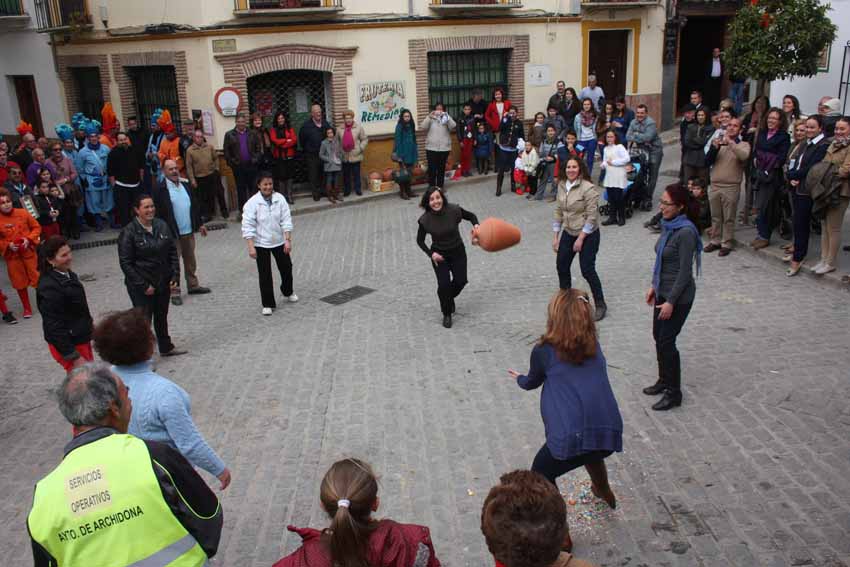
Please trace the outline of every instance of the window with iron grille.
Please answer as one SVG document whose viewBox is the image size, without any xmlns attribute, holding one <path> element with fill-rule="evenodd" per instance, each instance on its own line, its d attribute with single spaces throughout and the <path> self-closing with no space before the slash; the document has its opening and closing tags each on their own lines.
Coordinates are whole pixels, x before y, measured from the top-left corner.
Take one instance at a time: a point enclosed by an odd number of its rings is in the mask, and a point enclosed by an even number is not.
<svg viewBox="0 0 850 567">
<path fill-rule="evenodd" d="M 483 51 L 432 52 L 428 54 L 428 62 L 429 98 L 431 107 L 437 102 L 443 102 L 447 111 L 453 118 L 461 115 L 463 103 L 471 98 L 473 89 L 479 88 L 483 91 L 484 99 L 489 100 L 495 87 L 502 87 L 507 92 L 507 73 L 509 50 L 489 50 Z"/>
<path fill-rule="evenodd" d="M 330 93 L 330 74 L 317 71 L 303 70 L 288 70 L 272 72 L 252 77 L 247 80 L 248 98 L 248 106 L 251 113 L 259 112 L 263 117 L 264 126 L 271 126 L 274 114 L 280 110 L 286 113 L 292 126 L 297 134 L 303 124 L 310 119 L 310 107 L 314 104 L 321 104 L 328 122 L 333 123 L 330 111 L 331 106 Z M 296 162 L 293 173 L 295 183 L 301 183 L 307 180 L 300 151 L 296 155 Z"/>
<path fill-rule="evenodd" d="M 181 130 L 181 118 L 175 71 L 174 66 L 151 66 L 149 67 L 130 67 L 129 72 L 134 86 L 137 116 L 140 122 L 145 128 L 150 128 L 152 115 L 157 108 L 169 110 L 174 124 L 177 130 Z"/>
<path fill-rule="evenodd" d="M 101 110 L 104 104 L 100 72 L 98 67 L 80 67 L 71 69 L 72 76 L 76 90 L 78 111 L 83 113 L 88 117 L 100 120 L 101 114 Z"/>
</svg>

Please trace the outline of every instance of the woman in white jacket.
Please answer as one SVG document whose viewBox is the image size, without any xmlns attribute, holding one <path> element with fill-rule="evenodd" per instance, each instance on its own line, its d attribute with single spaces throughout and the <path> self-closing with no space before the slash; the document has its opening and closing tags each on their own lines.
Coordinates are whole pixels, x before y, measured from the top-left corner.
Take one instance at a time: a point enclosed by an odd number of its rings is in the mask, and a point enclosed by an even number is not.
<svg viewBox="0 0 850 567">
<path fill-rule="evenodd" d="M 456 123 L 446 111 L 443 103 L 437 102 L 434 106 L 432 112 L 425 117 L 420 126 L 426 133 L 426 145 L 427 171 L 429 187 L 444 187 L 446 163 L 452 148 L 452 134 L 456 127 Z"/>
<path fill-rule="evenodd" d="M 284 297 L 290 302 L 298 302 L 298 297 L 293 291 L 292 263 L 290 256 L 292 245 L 291 241 L 292 225 L 290 208 L 283 195 L 274 191 L 274 182 L 272 174 L 268 172 L 259 172 L 256 181 L 257 193 L 246 202 L 242 216 L 242 235 L 248 245 L 248 255 L 256 260 L 259 276 L 259 282 L 262 304 L 262 314 L 266 316 L 271 315 L 276 305 L 274 294 L 271 266 L 271 256 L 275 259 L 282 281 L 280 288 Z"/>
<path fill-rule="evenodd" d="M 601 167 L 604 172 L 604 185 L 608 195 L 609 213 L 608 219 L 602 222 L 604 226 L 616 225 L 623 226 L 626 221 L 625 209 L 626 205 L 626 199 L 625 190 L 628 185 L 627 167 L 631 161 L 628 151 L 620 142 L 617 134 L 612 128 L 605 132 L 605 146 L 602 153 Z"/>
</svg>

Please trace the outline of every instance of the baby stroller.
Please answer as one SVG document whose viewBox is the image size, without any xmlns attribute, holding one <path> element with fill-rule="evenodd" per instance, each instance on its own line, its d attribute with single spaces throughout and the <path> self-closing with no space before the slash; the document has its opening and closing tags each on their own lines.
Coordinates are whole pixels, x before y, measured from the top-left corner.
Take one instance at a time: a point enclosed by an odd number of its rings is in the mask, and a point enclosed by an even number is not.
<svg viewBox="0 0 850 567">
<path fill-rule="evenodd" d="M 637 209 L 644 211 L 648 211 L 652 210 L 652 204 L 650 196 L 647 193 L 650 165 L 648 152 L 640 146 L 632 145 L 629 151 L 633 168 L 629 175 L 630 185 L 631 189 L 630 193 L 631 197 L 627 206 L 628 216 L 630 216 L 630 211 Z"/>
<path fill-rule="evenodd" d="M 635 207 L 639 205 L 641 201 L 634 196 L 639 190 L 645 192 L 646 181 L 647 177 L 646 172 L 646 166 L 633 158 L 632 163 L 632 170 L 628 172 L 628 176 L 629 182 L 624 190 L 624 198 L 626 202 L 625 213 L 626 218 L 631 218 L 633 214 Z M 610 209 L 608 199 L 607 189 L 603 191 L 602 198 L 605 202 L 598 207 L 600 215 L 606 216 L 610 216 Z"/>
</svg>

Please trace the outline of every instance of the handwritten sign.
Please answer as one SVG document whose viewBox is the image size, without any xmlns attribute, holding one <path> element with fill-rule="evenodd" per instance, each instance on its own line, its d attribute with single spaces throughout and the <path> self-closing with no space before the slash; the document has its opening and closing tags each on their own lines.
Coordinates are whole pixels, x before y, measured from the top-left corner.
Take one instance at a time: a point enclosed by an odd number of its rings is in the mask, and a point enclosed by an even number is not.
<svg viewBox="0 0 850 567">
<path fill-rule="evenodd" d="M 404 81 L 383 81 L 379 82 L 363 83 L 358 84 L 358 100 L 359 118 L 361 123 L 367 123 L 397 120 L 401 111 L 406 106 L 406 87 Z"/>
</svg>

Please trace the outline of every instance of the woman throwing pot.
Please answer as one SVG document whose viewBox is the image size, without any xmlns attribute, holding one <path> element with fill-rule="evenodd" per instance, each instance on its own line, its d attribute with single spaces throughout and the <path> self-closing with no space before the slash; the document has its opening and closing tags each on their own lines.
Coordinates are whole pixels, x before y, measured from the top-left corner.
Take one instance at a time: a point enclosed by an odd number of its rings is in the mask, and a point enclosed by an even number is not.
<svg viewBox="0 0 850 567">
<path fill-rule="evenodd" d="M 242 236 L 247 241 L 249 257 L 256 260 L 258 271 L 262 305 L 262 315 L 270 316 L 276 307 L 271 266 L 271 257 L 275 259 L 282 281 L 280 289 L 285 299 L 292 303 L 298 302 L 298 297 L 293 291 L 292 264 L 290 255 L 292 248 L 292 228 L 291 213 L 287 202 L 279 193 L 274 192 L 274 182 L 271 174 L 267 172 L 260 172 L 257 177 L 257 192 L 249 199 L 244 208 L 242 222 Z"/>
<path fill-rule="evenodd" d="M 559 476 L 584 465 L 591 479 L 593 495 L 602 499 L 612 508 L 616 508 L 616 498 L 609 484 L 605 459 L 615 452 L 622 452 L 623 421 L 607 375 L 607 364 L 598 341 L 593 310 L 586 292 L 573 289 L 556 291 L 549 303 L 546 330 L 532 350 L 529 373 L 524 376 L 513 370 L 507 370 L 523 390 L 532 390 L 542 386 L 541 411 L 547 438 L 535 457 L 531 469 L 541 474 L 554 484 Z"/>
<path fill-rule="evenodd" d="M 665 411 L 682 404 L 680 355 L 676 345 L 676 339 L 686 320 L 693 304 L 696 289 L 693 273 L 693 265 L 696 258 L 697 276 L 700 272 L 702 244 L 697 226 L 699 203 L 690 197 L 687 189 L 677 184 L 666 187 L 658 206 L 662 214 L 662 233 L 655 246 L 656 254 L 652 284 L 646 295 L 646 304 L 653 306 L 653 335 L 656 346 L 659 379 L 655 384 L 642 390 L 647 395 L 664 394 L 662 399 L 652 406 L 652 410 Z"/>
<path fill-rule="evenodd" d="M 570 157 L 560 165 L 558 190 L 552 226 L 554 233 L 552 247 L 557 256 L 556 265 L 561 289 L 571 289 L 571 265 L 575 256 L 579 255 L 581 273 L 591 288 L 595 305 L 595 321 L 603 319 L 607 311 L 600 279 L 596 271 L 595 263 L 601 240 L 598 223 L 598 203 L 600 195 L 599 191 L 591 181 L 584 161 L 576 157 Z"/>
<path fill-rule="evenodd" d="M 153 322 L 160 356 L 174 356 L 184 354 L 188 351 L 177 349 L 170 339 L 167 320 L 171 293 L 171 289 L 178 286 L 180 271 L 179 258 L 174 237 L 165 221 L 156 217 L 156 211 L 153 199 L 150 195 L 142 194 L 137 197 L 133 206 L 134 219 L 122 229 L 118 239 L 118 253 L 120 266 L 125 276 L 125 282 L 133 307 L 142 309 L 149 322 Z"/>
<path fill-rule="evenodd" d="M 452 315 L 455 310 L 455 300 L 467 283 L 467 260 L 465 247 L 459 231 L 459 225 L 462 220 L 468 220 L 476 230 L 479 224 L 477 216 L 459 206 L 448 203 L 444 191 L 439 187 L 430 187 L 423 195 L 420 205 L 425 211 L 418 220 L 417 243 L 430 259 L 437 279 L 438 287 L 437 291 L 443 316 L 443 326 L 450 329 L 452 325 Z M 426 245 L 426 235 L 431 236 L 431 246 Z M 477 238 L 473 235 L 472 244 L 477 246 Z"/>
<path fill-rule="evenodd" d="M 36 294 L 37 306 L 42 316 L 43 332 L 52 357 L 68 372 L 76 367 L 93 360 L 91 342 L 93 322 L 88 305 L 84 287 L 71 268 L 73 258 L 71 249 L 64 237 L 55 235 L 48 238 L 39 248 L 39 265 L 40 277 Z"/>
</svg>

